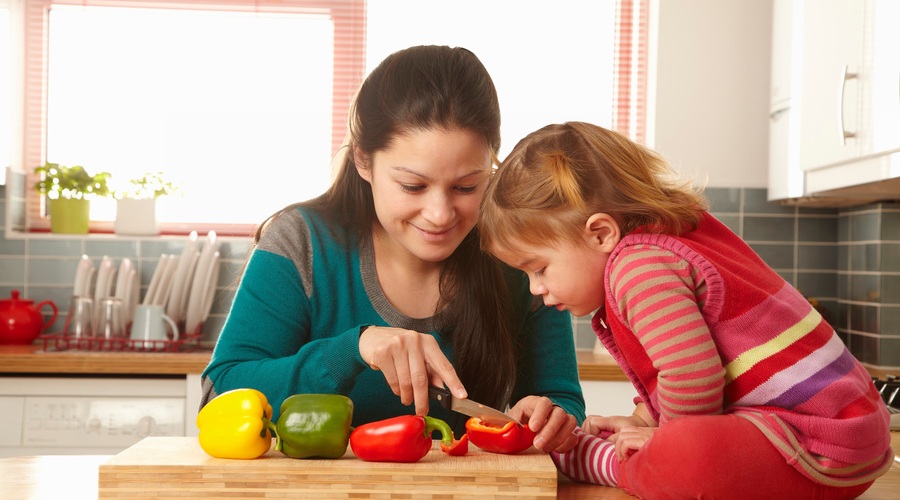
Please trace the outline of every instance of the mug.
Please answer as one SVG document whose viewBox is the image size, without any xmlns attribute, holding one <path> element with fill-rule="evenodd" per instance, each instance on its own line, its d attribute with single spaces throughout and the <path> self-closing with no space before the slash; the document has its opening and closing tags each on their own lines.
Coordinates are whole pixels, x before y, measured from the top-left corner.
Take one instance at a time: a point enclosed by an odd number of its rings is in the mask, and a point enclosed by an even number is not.
<svg viewBox="0 0 900 500">
<path fill-rule="evenodd" d="M 154 349 L 154 347 L 163 348 L 165 344 L 157 342 L 169 340 L 169 335 L 166 324 L 171 328 L 171 340 L 177 341 L 179 337 L 178 327 L 173 319 L 164 313 L 164 307 L 160 305 L 145 305 L 141 304 L 136 306 L 132 323 L 130 337 L 132 340 L 137 341 L 137 345 L 144 349 Z"/>
<path fill-rule="evenodd" d="M 98 320 L 94 332 L 94 337 L 106 340 L 122 339 L 126 337 L 126 333 L 123 316 L 123 304 L 120 298 L 107 297 L 100 300 Z"/>
<path fill-rule="evenodd" d="M 79 339 L 88 338 L 93 336 L 92 322 L 93 318 L 93 299 L 89 297 L 74 295 L 72 298 L 68 313 L 64 327 L 64 336 L 73 339 Z"/>
</svg>

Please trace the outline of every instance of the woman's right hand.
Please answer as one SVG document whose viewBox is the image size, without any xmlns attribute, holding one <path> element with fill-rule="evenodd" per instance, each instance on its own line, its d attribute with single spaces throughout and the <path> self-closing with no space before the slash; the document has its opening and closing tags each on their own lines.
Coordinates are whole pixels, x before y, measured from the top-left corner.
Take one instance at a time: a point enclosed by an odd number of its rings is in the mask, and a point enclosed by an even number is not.
<svg viewBox="0 0 900 500">
<path fill-rule="evenodd" d="M 361 334 L 359 342 L 359 351 L 362 358 L 372 369 L 381 371 L 394 394 L 398 395 L 405 406 L 415 402 L 416 415 L 427 415 L 429 406 L 428 388 L 429 384 L 441 387 L 446 386 L 455 397 L 463 398 L 467 397 L 467 393 L 450 362 L 444 355 L 433 336 L 410 330 L 390 327 L 370 326 Z"/>
</svg>

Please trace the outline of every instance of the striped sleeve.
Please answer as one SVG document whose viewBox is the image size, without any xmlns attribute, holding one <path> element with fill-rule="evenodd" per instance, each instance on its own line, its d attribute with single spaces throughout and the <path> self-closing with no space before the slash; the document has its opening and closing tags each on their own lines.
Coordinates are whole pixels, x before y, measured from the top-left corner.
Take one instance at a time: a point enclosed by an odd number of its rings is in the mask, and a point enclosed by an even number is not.
<svg viewBox="0 0 900 500">
<path fill-rule="evenodd" d="M 593 435 L 584 432 L 580 428 L 576 428 L 575 433 L 578 438 L 576 447 L 565 453 L 550 452 L 551 457 L 558 470 L 572 481 L 581 482 L 614 487 L 618 486 L 618 472 L 619 462 L 616 456 L 614 443 Z"/>
<path fill-rule="evenodd" d="M 671 252 L 652 245 L 636 245 L 624 249 L 610 265 L 610 285 L 620 319 L 634 332 L 658 372 L 657 391 L 661 424 L 679 416 L 721 414 L 723 410 L 724 378 L 725 372 L 719 355 L 701 311 L 706 295 L 706 285 L 696 268 L 680 257 Z"/>
</svg>

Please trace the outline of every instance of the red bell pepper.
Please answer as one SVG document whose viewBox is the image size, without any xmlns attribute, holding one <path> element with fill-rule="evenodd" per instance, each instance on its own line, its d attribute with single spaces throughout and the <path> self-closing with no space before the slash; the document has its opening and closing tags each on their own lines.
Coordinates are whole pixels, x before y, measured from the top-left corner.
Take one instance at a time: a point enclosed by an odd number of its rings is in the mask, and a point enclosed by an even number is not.
<svg viewBox="0 0 900 500">
<path fill-rule="evenodd" d="M 454 439 L 451 445 L 445 445 L 442 441 L 441 446 L 441 450 L 451 456 L 461 456 L 466 455 L 468 451 L 468 446 L 469 440 L 467 434 L 463 434 L 463 436 L 458 440 Z"/>
<path fill-rule="evenodd" d="M 365 424 L 355 428 L 349 438 L 351 448 L 356 456 L 364 461 L 387 462 L 402 462 L 407 463 L 416 462 L 428 454 L 432 447 L 432 431 L 440 431 L 442 446 L 451 446 L 453 442 L 453 434 L 448 424 L 442 420 L 426 416 L 405 415 Z"/>
<path fill-rule="evenodd" d="M 536 434 L 526 425 L 522 425 L 515 422 L 509 422 L 502 426 L 494 425 L 473 416 L 466 423 L 467 434 L 471 442 L 481 449 L 490 452 L 505 454 L 514 454 L 525 450 L 532 446 Z"/>
</svg>

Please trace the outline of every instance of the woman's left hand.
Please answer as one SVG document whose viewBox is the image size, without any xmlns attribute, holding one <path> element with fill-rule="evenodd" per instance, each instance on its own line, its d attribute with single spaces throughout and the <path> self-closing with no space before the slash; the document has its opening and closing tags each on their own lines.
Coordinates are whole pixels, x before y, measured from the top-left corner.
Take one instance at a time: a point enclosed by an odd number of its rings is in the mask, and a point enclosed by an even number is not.
<svg viewBox="0 0 900 500">
<path fill-rule="evenodd" d="M 577 423 L 575 417 L 565 412 L 561 407 L 554 405 L 549 398 L 537 396 L 526 396 L 517 403 L 507 413 L 524 425 L 527 424 L 529 428 L 537 434 L 533 443 L 535 447 L 545 452 L 555 451 L 561 453 L 568 451 L 577 444 L 577 438 L 574 433 Z"/>
</svg>

